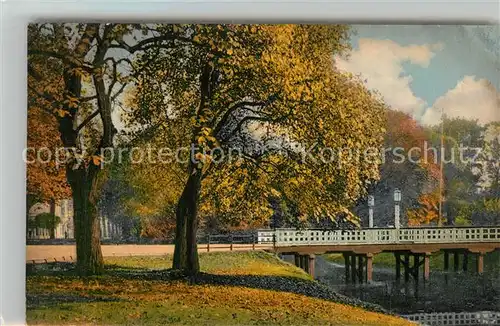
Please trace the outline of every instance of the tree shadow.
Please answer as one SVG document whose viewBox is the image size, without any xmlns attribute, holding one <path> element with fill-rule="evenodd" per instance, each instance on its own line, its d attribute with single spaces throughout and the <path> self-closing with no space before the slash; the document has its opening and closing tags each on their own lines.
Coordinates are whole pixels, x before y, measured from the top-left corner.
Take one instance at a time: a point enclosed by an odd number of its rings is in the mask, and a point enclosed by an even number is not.
<svg viewBox="0 0 500 326">
<path fill-rule="evenodd" d="M 26 307 L 28 310 L 37 308 L 42 307 L 50 307 L 59 306 L 66 303 L 81 303 L 104 302 L 112 302 L 125 301 L 122 299 L 113 297 L 103 296 L 88 296 L 72 293 L 50 293 L 26 293 Z"/>
<path fill-rule="evenodd" d="M 201 285 L 233 286 L 292 293 L 314 298 L 355 306 L 368 310 L 381 313 L 390 314 L 387 310 L 378 305 L 345 296 L 316 281 L 307 280 L 295 277 L 281 276 L 249 275 L 224 275 L 216 274 L 200 273 L 189 280 L 192 284 Z"/>
<path fill-rule="evenodd" d="M 360 307 L 367 310 L 389 314 L 389 312 L 380 306 L 375 304 L 364 302 L 360 300 L 342 295 L 327 287 L 315 281 L 307 280 L 295 277 L 279 276 L 251 275 L 229 275 L 213 274 L 201 272 L 194 276 L 189 276 L 178 270 L 170 269 L 149 271 L 148 270 L 115 270 L 107 271 L 107 274 L 129 280 L 154 281 L 168 281 L 181 280 L 193 285 L 208 285 L 242 287 L 292 293 L 339 303 Z"/>
<path fill-rule="evenodd" d="M 391 313 L 380 306 L 343 295 L 324 285 L 318 282 L 289 276 L 243 275 L 229 275 L 213 274 L 201 272 L 194 276 L 189 276 L 178 270 L 170 269 L 163 269 L 153 270 L 146 268 L 125 267 L 117 265 L 106 266 L 106 270 L 103 276 L 120 278 L 125 280 L 152 281 L 166 282 L 179 280 L 186 282 L 191 285 L 210 285 L 238 287 L 243 287 L 255 289 L 270 290 L 297 294 L 338 303 L 346 304 L 359 307 L 370 311 L 391 314 Z M 75 270 L 73 263 L 49 263 L 53 266 L 45 266 L 42 270 L 34 271 L 32 275 L 69 276 L 77 276 Z M 62 302 L 89 302 L 93 300 L 113 300 L 113 298 L 66 295 L 59 296 L 50 294 L 45 296 L 38 296 L 34 302 L 37 300 L 46 304 Z"/>
<path fill-rule="evenodd" d="M 78 274 L 76 270 L 76 264 L 73 262 L 49 262 L 47 263 L 34 264 L 28 263 L 26 265 L 26 276 L 57 276 L 62 277 L 67 276 L 78 277 Z M 135 267 L 123 266 L 116 264 L 106 265 L 104 275 L 125 276 L 136 275 L 134 274 L 143 275 L 150 273 L 154 276 L 151 277 L 157 277 L 157 272 L 164 273 L 166 269 L 154 269 L 143 267 Z"/>
</svg>

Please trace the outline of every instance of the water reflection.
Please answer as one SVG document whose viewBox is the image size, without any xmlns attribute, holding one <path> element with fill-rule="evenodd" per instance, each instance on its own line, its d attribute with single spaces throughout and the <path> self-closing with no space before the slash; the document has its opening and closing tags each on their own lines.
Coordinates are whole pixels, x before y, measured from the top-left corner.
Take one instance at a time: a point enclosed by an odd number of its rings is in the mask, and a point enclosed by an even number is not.
<svg viewBox="0 0 500 326">
<path fill-rule="evenodd" d="M 442 312 L 483 311 L 500 311 L 500 287 L 498 276 L 489 274 L 481 275 L 458 273 L 451 272 L 447 273 L 435 271 L 431 271 L 430 281 L 426 282 L 422 280 L 416 282 L 410 277 L 410 282 L 406 283 L 402 280 L 396 282 L 394 269 L 388 268 L 382 268 L 374 267 L 373 282 L 368 284 L 345 285 L 344 264 L 331 263 L 321 257 L 317 257 L 316 268 L 316 279 L 321 282 L 333 288 L 340 293 L 366 301 L 378 304 L 389 310 L 399 314 L 404 314 Z"/>
</svg>

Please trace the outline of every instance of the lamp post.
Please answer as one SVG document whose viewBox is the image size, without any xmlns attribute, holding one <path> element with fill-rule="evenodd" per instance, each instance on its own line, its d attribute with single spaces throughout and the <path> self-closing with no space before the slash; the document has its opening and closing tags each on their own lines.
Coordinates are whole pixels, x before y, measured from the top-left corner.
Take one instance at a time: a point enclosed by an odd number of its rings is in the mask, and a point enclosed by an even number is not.
<svg viewBox="0 0 500 326">
<path fill-rule="evenodd" d="M 438 222 L 438 226 L 441 226 L 442 221 L 443 207 L 443 197 L 444 179 L 443 174 L 444 144 L 444 108 L 441 108 L 441 129 L 440 146 L 441 144 L 440 153 L 440 168 L 439 193 L 439 209 Z"/>
<path fill-rule="evenodd" d="M 395 211 L 395 228 L 398 229 L 400 228 L 400 208 L 401 196 L 401 192 L 399 189 L 395 189 L 394 192 Z"/>
<path fill-rule="evenodd" d="M 373 228 L 373 213 L 374 201 L 374 197 L 373 195 L 369 195 L 368 198 L 369 216 L 369 228 Z"/>
</svg>

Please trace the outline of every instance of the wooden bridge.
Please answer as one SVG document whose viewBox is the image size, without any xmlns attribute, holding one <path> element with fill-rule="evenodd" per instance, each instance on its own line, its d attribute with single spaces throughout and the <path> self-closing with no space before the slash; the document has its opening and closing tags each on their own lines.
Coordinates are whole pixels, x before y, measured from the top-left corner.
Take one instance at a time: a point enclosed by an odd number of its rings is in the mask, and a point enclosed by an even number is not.
<svg viewBox="0 0 500 326">
<path fill-rule="evenodd" d="M 267 230 L 258 232 L 258 244 L 272 244 L 274 252 L 284 254 L 295 254 L 295 264 L 314 276 L 314 267 L 315 255 L 327 253 L 342 253 L 345 261 L 346 282 L 356 282 L 371 281 L 373 269 L 372 262 L 373 256 L 382 252 L 393 252 L 395 257 L 396 279 L 401 278 L 401 268 L 403 266 L 405 281 L 409 280 L 410 275 L 418 280 L 419 269 L 423 266 L 423 279 L 428 281 L 430 274 L 430 257 L 433 252 L 444 251 L 444 271 L 449 270 L 449 256 L 453 254 L 453 266 L 455 271 L 462 270 L 467 271 L 469 256 L 475 256 L 478 274 L 484 272 L 484 256 L 488 253 L 500 248 L 500 225 L 490 227 L 431 227 L 409 228 L 376 228 L 352 230 L 330 230 L 308 229 L 304 230 L 286 229 Z M 463 262 L 460 267 L 460 257 Z"/>
</svg>

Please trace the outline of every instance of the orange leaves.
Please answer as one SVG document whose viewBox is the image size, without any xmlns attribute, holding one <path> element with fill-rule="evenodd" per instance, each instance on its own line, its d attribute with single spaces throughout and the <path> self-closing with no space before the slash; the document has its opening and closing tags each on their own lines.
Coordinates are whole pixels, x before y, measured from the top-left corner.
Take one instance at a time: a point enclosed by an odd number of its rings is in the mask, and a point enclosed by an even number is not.
<svg viewBox="0 0 500 326">
<path fill-rule="evenodd" d="M 433 222 L 438 222 L 439 218 L 439 191 L 435 191 L 435 192 L 423 194 L 420 196 L 419 201 L 420 207 L 416 209 L 409 210 L 407 211 L 408 219 L 408 224 L 412 226 L 425 225 L 429 224 Z"/>
<path fill-rule="evenodd" d="M 47 201 L 51 199 L 61 199 L 70 196 L 71 192 L 66 180 L 66 176 L 64 166 L 58 166 L 55 155 L 48 157 L 41 154 L 52 152 L 57 148 L 62 146 L 57 127 L 57 122 L 54 116 L 45 111 L 34 103 L 28 109 L 28 133 L 27 147 L 35 150 L 27 152 L 27 170 L 27 194 L 32 195 L 42 201 Z M 67 111 L 61 110 L 60 114 L 65 114 Z M 48 151 L 42 150 L 47 147 Z M 45 105 L 40 102 L 40 106 Z"/>
<path fill-rule="evenodd" d="M 71 74 L 79 77 L 83 77 L 87 74 L 86 73 L 82 67 L 75 67 L 77 68 L 70 69 L 69 72 Z"/>
<path fill-rule="evenodd" d="M 426 149 L 432 146 L 431 141 L 427 136 L 425 129 L 419 125 L 416 121 L 408 115 L 399 111 L 387 110 L 387 117 L 386 146 L 393 148 L 399 147 L 404 149 L 405 153 L 409 155 L 414 162 L 417 162 L 420 167 L 426 170 L 429 177 L 435 180 L 439 178 L 439 167 L 431 149 L 426 151 Z"/>
<path fill-rule="evenodd" d="M 70 116 L 70 113 L 67 111 L 63 109 L 55 109 L 54 112 L 60 117 L 65 117 L 66 115 Z"/>
<path fill-rule="evenodd" d="M 100 165 L 102 161 L 102 157 L 99 155 L 93 155 L 91 158 L 92 163 L 95 165 Z"/>
<path fill-rule="evenodd" d="M 79 99 L 75 97 L 69 96 L 67 96 L 65 100 L 62 102 L 67 105 L 68 105 L 69 108 L 78 108 L 79 103 Z"/>
</svg>

